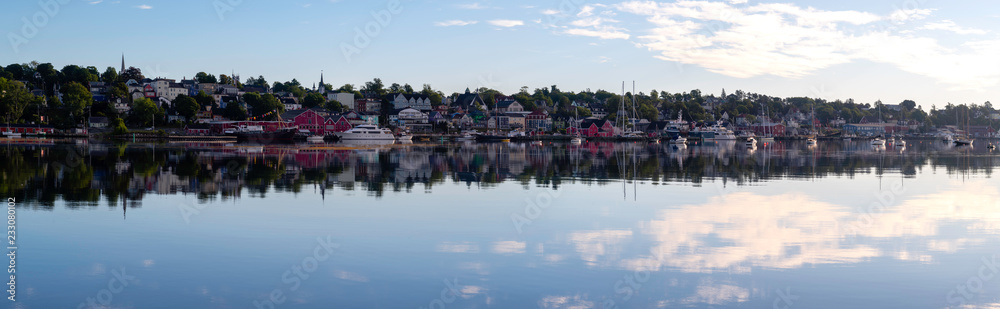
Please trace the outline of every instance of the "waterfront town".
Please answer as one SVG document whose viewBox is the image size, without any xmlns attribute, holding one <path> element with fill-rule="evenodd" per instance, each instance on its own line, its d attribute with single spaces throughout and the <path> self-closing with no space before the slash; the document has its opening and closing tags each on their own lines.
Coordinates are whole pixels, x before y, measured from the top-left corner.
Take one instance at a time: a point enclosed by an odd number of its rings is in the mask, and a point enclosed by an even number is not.
<svg viewBox="0 0 1000 309">
<path fill-rule="evenodd" d="M 158 132 L 187 136 L 213 136 L 242 127 L 256 127 L 268 132 L 291 126 L 318 136 L 330 136 L 363 124 L 375 124 L 401 131 L 428 134 L 454 134 L 460 132 L 519 132 L 528 136 L 567 134 L 590 138 L 619 136 L 626 132 L 638 132 L 649 137 L 666 136 L 671 129 L 683 134 L 718 124 L 733 133 L 784 138 L 808 136 L 845 136 L 870 137 L 886 135 L 996 137 L 1000 114 L 990 102 L 967 104 L 936 102 L 928 108 L 911 100 L 890 104 L 878 101 L 870 103 L 802 97 L 781 98 L 738 90 L 704 95 L 701 90 L 673 93 L 665 91 L 635 91 L 625 84 L 621 92 L 603 90 L 564 92 L 555 85 L 530 90 L 526 85 L 515 95 L 484 87 L 447 94 L 426 84 L 420 89 L 398 84 L 385 85 L 378 77 L 359 86 L 348 84 L 338 87 L 325 83 L 323 73 L 318 71 L 319 82 L 307 87 L 297 80 L 270 83 L 262 76 L 241 79 L 237 74 L 215 76 L 202 71 L 182 80 L 144 76 L 139 68 L 126 67 L 124 55 L 119 69 L 110 66 L 102 73 L 92 66 L 67 65 L 60 70 L 50 63 L 13 64 L 0 68 L 0 102 L 5 122 L 0 129 L 7 136 L 126 134 L 137 132 Z"/>
</svg>

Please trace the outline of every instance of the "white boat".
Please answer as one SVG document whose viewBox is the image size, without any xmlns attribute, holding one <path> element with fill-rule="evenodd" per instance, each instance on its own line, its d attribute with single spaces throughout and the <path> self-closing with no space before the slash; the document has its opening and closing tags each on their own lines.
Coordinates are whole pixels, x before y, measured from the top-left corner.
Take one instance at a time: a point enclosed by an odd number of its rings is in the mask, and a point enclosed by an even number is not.
<svg viewBox="0 0 1000 309">
<path fill-rule="evenodd" d="M 411 141 L 413 137 L 413 136 L 406 132 L 401 132 L 397 137 L 396 135 L 396 139 L 400 141 Z"/>
<path fill-rule="evenodd" d="M 876 138 L 872 140 L 871 144 L 875 146 L 885 146 L 886 142 L 883 138 L 879 137 L 876 137 Z"/>
<path fill-rule="evenodd" d="M 364 125 L 360 125 L 344 132 L 340 132 L 334 133 L 342 140 L 395 140 L 395 137 L 390 130 L 377 127 L 379 126 L 366 124 Z"/>
<path fill-rule="evenodd" d="M 714 136 L 712 139 L 719 140 L 735 140 L 738 138 L 733 131 L 726 128 L 718 124 L 714 124 L 706 129 L 707 132 L 712 132 Z"/>
<path fill-rule="evenodd" d="M 19 133 L 8 131 L 6 131 L 2 133 L 3 137 L 11 138 L 15 138 L 22 137 L 21 133 Z"/>
<path fill-rule="evenodd" d="M 745 144 L 748 146 L 751 146 L 756 147 L 757 141 L 754 137 L 750 136 L 751 137 L 747 137 Z"/>
<path fill-rule="evenodd" d="M 685 137 L 679 136 L 678 137 L 672 140 L 671 141 L 672 144 L 685 144 L 687 143 L 687 139 Z"/>
<path fill-rule="evenodd" d="M 570 142 L 571 144 L 578 145 L 582 144 L 584 140 L 582 137 L 578 136 L 574 137 L 570 140 Z"/>
<path fill-rule="evenodd" d="M 462 136 L 456 138 L 456 140 L 462 141 L 466 141 L 475 140 L 477 132 L 471 131 L 467 131 L 462 134 Z"/>
<path fill-rule="evenodd" d="M 324 137 L 320 135 L 311 135 L 307 137 L 306 136 L 306 141 L 312 143 L 320 143 L 324 142 Z"/>
<path fill-rule="evenodd" d="M 814 138 L 808 138 L 807 140 L 807 144 L 810 145 L 815 145 L 817 144 L 817 140 Z"/>
</svg>

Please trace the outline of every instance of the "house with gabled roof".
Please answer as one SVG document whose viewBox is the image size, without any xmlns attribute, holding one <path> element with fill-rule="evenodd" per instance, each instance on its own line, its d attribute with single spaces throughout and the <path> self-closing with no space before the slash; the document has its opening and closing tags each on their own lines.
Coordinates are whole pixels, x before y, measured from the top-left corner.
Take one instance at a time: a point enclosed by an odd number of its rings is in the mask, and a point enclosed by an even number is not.
<svg viewBox="0 0 1000 309">
<path fill-rule="evenodd" d="M 484 109 L 486 103 L 478 93 L 473 93 L 467 88 L 464 94 L 459 95 L 453 100 L 452 107 L 458 109 L 462 111 L 469 111 L 473 109 Z"/>
</svg>

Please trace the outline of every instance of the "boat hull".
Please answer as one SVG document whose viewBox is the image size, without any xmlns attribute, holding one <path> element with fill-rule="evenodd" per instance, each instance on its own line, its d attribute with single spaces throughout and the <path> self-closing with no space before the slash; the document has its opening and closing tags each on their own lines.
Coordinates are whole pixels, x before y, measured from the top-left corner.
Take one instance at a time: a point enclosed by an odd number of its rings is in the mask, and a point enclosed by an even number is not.
<svg viewBox="0 0 1000 309">
<path fill-rule="evenodd" d="M 239 142 L 269 143 L 280 142 L 291 142 L 295 140 L 297 132 L 294 130 L 278 130 L 280 131 L 268 132 L 238 133 L 234 134 Z"/>
<path fill-rule="evenodd" d="M 388 134 L 379 134 L 357 133 L 352 133 L 343 132 L 335 134 L 342 140 L 395 140 L 395 136 Z"/>
</svg>

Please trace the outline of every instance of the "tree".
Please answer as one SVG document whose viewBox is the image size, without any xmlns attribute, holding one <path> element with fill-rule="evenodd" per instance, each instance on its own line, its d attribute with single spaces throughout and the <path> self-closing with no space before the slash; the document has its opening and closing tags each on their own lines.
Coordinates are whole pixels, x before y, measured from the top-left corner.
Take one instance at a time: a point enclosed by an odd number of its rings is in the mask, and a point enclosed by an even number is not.
<svg viewBox="0 0 1000 309">
<path fill-rule="evenodd" d="M 320 107 L 325 107 L 326 103 L 326 99 L 322 94 L 318 93 L 308 93 L 302 101 L 302 105 L 307 108 Z"/>
<path fill-rule="evenodd" d="M 414 90 L 412 86 L 408 84 L 404 84 L 403 88 L 403 92 L 407 94 L 411 94 L 415 91 Z"/>
<path fill-rule="evenodd" d="M 354 85 L 350 84 L 345 84 L 335 91 L 336 92 L 347 92 L 352 93 L 356 91 Z"/>
<path fill-rule="evenodd" d="M 193 98 L 189 96 L 183 94 L 178 96 L 172 102 L 172 104 L 179 115 L 184 116 L 189 123 L 197 114 L 201 107 L 201 105 Z"/>
<path fill-rule="evenodd" d="M 101 80 L 104 82 L 111 84 L 115 84 L 120 81 L 119 80 L 120 77 L 117 71 L 114 67 L 108 67 L 102 75 L 101 73 Z"/>
<path fill-rule="evenodd" d="M 234 79 L 231 77 L 224 74 L 221 74 L 219 77 L 219 84 L 230 85 L 234 84 Z"/>
<path fill-rule="evenodd" d="M 223 116 L 231 120 L 236 121 L 241 121 L 247 119 L 247 112 L 245 108 L 240 104 L 236 102 L 229 102 L 223 110 Z"/>
<path fill-rule="evenodd" d="M 130 80 L 140 81 L 145 78 L 142 73 L 140 69 L 134 67 L 130 67 L 123 72 L 122 72 L 120 77 L 122 81 L 126 82 Z"/>
<path fill-rule="evenodd" d="M 132 105 L 132 122 L 140 126 L 147 126 L 152 125 L 156 118 L 161 118 L 164 113 L 164 110 L 156 105 L 150 98 L 141 98 L 136 100 Z"/>
<path fill-rule="evenodd" d="M 214 75 L 205 73 L 206 72 L 200 72 L 195 75 L 195 80 L 200 83 L 218 83 L 218 81 Z"/>
<path fill-rule="evenodd" d="M 432 105 L 435 106 L 442 105 L 443 101 L 444 94 L 439 91 L 434 91 L 429 84 L 424 84 L 421 93 L 423 95 L 427 95 L 430 100 Z"/>
<path fill-rule="evenodd" d="M 14 122 L 21 118 L 26 107 L 34 100 L 34 96 L 28 91 L 21 82 L 8 80 L 5 78 L 0 77 L 0 109 L 3 113 L 5 121 L 8 123 Z"/>
<path fill-rule="evenodd" d="M 92 73 L 89 69 L 85 68 L 75 65 L 67 65 L 62 69 L 61 74 L 61 83 L 75 82 L 86 85 L 90 82 L 97 81 L 98 77 L 97 75 Z"/>
<path fill-rule="evenodd" d="M 63 105 L 66 112 L 83 117 L 85 109 L 91 107 L 93 100 L 92 93 L 84 86 L 76 82 L 70 82 L 61 89 L 63 96 Z"/>
<path fill-rule="evenodd" d="M 333 100 L 329 100 L 331 101 L 326 102 L 325 106 L 328 110 L 332 112 L 339 113 L 344 112 L 345 109 L 343 105 L 339 101 Z"/>
<path fill-rule="evenodd" d="M 218 106 L 213 96 L 207 94 L 203 91 L 199 91 L 197 95 L 193 98 L 201 107 L 210 106 L 214 108 Z"/>
<path fill-rule="evenodd" d="M 912 110 L 916 107 L 916 103 L 914 101 L 910 100 L 904 100 L 899 104 L 907 110 Z"/>
<path fill-rule="evenodd" d="M 261 120 L 276 120 L 280 114 L 284 112 L 284 105 L 271 94 L 266 94 L 262 95 L 254 93 L 246 93 L 244 96 L 244 100 L 252 110 L 250 114 L 253 118 Z"/>
<path fill-rule="evenodd" d="M 128 133 L 128 129 L 125 125 L 123 120 L 120 118 L 115 118 L 111 120 L 114 134 L 119 134 L 119 135 Z"/>
<path fill-rule="evenodd" d="M 367 92 L 372 93 L 379 97 L 385 96 L 386 92 L 383 82 L 379 78 L 375 78 L 372 82 L 366 82 L 365 86 L 362 89 L 363 92 Z"/>
<path fill-rule="evenodd" d="M 256 78 L 251 77 L 247 79 L 247 80 L 244 84 L 248 86 L 260 86 L 265 88 L 266 89 L 270 89 L 270 85 L 265 79 L 262 75 Z"/>
</svg>

